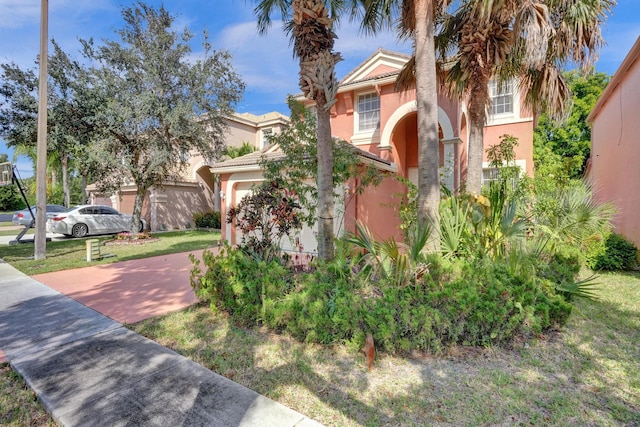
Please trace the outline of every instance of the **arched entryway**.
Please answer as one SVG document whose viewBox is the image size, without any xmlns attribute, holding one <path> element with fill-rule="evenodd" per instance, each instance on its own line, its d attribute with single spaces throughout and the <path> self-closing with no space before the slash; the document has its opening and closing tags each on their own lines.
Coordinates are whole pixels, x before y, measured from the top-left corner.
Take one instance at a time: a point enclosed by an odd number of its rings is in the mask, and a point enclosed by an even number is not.
<svg viewBox="0 0 640 427">
<path fill-rule="evenodd" d="M 417 130 L 417 103 L 413 101 L 401 106 L 393 113 L 387 122 L 381 136 L 381 142 L 379 146 L 381 153 L 385 153 L 388 158 L 398 165 L 398 173 L 417 184 L 418 151 Z M 438 107 L 438 124 L 440 145 L 439 150 L 439 163 L 442 183 L 452 190 L 456 187 L 457 164 L 456 145 L 460 140 L 454 134 L 450 119 L 442 108 Z"/>
<path fill-rule="evenodd" d="M 195 174 L 194 178 L 197 182 L 202 191 L 202 195 L 204 199 L 206 206 L 209 206 L 211 210 L 216 210 L 215 208 L 216 185 L 214 175 L 210 171 L 211 166 L 207 165 L 202 165 L 195 170 Z M 217 209 L 219 212 L 219 203 Z"/>
</svg>

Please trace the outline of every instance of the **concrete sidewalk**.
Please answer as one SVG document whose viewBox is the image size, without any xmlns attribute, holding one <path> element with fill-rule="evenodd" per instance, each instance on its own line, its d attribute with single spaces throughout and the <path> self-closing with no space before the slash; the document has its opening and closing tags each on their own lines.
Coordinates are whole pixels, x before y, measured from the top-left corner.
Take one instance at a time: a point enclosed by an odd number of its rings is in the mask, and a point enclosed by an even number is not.
<svg viewBox="0 0 640 427">
<path fill-rule="evenodd" d="M 316 422 L 219 375 L 125 328 L 117 322 L 21 273 L 0 259 L 0 346 L 13 366 L 24 378 L 56 420 L 64 426 L 114 426 L 121 425 L 164 426 L 319 426 Z"/>
</svg>

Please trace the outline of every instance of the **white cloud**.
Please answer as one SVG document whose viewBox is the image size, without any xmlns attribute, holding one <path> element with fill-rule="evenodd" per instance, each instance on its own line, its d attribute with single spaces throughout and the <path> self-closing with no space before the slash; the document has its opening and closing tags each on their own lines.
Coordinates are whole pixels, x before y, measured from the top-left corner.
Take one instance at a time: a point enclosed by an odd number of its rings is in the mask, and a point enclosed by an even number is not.
<svg viewBox="0 0 640 427">
<path fill-rule="evenodd" d="M 24 25 L 29 25 L 33 23 L 39 23 L 40 17 L 40 0 L 0 0 L 0 28 L 18 28 Z"/>
<path fill-rule="evenodd" d="M 226 27 L 219 33 L 214 43 L 215 48 L 223 48 L 229 51 L 233 56 L 233 63 L 247 85 L 248 91 L 274 95 L 282 102 L 287 93 L 297 91 L 297 78 L 298 66 L 292 55 L 292 51 L 289 42 L 280 28 L 280 23 L 276 22 L 269 32 L 264 35 L 258 34 L 255 22 L 245 22 Z"/>
<path fill-rule="evenodd" d="M 336 41 L 335 50 L 341 52 L 345 58 L 358 58 L 365 59 L 380 47 L 389 50 L 410 53 L 411 43 L 404 41 L 399 41 L 396 33 L 392 30 L 387 30 L 374 36 L 368 35 L 364 33 L 360 30 L 360 24 L 355 22 L 341 22 L 336 32 L 338 36 L 338 40 Z"/>
<path fill-rule="evenodd" d="M 245 99 L 251 109 L 251 99 L 258 95 L 269 103 L 283 103 L 287 94 L 298 93 L 298 62 L 293 57 L 290 41 L 283 31 L 281 21 L 274 21 L 272 26 L 265 35 L 259 35 L 255 21 L 249 21 L 227 26 L 218 33 L 214 43 L 215 48 L 223 47 L 232 53 L 234 65 L 244 80 L 247 86 Z M 344 60 L 338 64 L 337 73 L 339 79 L 373 53 L 378 47 L 405 52 L 409 52 L 410 44 L 398 42 L 394 32 L 385 32 L 375 37 L 366 37 L 360 33 L 358 24 L 345 22 L 337 30 L 338 39 L 334 48 L 343 56 Z"/>
</svg>

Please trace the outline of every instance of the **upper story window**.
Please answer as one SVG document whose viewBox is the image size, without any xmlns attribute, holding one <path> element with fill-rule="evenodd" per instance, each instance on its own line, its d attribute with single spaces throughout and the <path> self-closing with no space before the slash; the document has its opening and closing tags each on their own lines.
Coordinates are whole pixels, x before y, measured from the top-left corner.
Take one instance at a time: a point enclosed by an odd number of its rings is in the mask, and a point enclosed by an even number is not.
<svg viewBox="0 0 640 427">
<path fill-rule="evenodd" d="M 273 129 L 271 128 L 266 128 L 268 129 L 263 129 L 261 132 L 261 149 L 265 148 L 266 147 L 270 144 L 270 138 L 273 134 Z"/>
<path fill-rule="evenodd" d="M 357 131 L 360 132 L 374 131 L 379 127 L 380 121 L 380 101 L 378 96 L 375 92 L 358 96 L 357 111 Z"/>
<path fill-rule="evenodd" d="M 513 114 L 514 110 L 514 100 L 513 85 L 511 81 L 500 84 L 495 80 L 491 80 L 489 84 L 489 92 L 491 100 L 491 104 L 490 111 L 491 115 Z"/>
</svg>

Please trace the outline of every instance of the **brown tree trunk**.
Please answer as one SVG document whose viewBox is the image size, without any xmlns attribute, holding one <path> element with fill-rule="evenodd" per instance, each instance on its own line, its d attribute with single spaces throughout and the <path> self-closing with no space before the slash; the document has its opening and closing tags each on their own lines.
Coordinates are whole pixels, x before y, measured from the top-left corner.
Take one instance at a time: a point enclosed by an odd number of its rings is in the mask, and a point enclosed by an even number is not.
<svg viewBox="0 0 640 427">
<path fill-rule="evenodd" d="M 147 188 L 143 188 L 139 186 L 137 188 L 132 216 L 133 216 L 132 221 L 130 232 L 132 237 L 135 238 L 137 237 L 140 228 L 141 222 L 141 215 L 144 198 L 147 192 Z"/>
<path fill-rule="evenodd" d="M 63 185 L 64 205 L 66 208 L 70 208 L 70 193 L 68 173 L 68 154 L 62 154 L 61 162 L 62 168 L 62 181 Z"/>
<path fill-rule="evenodd" d="M 415 0 L 414 7 L 416 20 L 415 25 L 416 86 L 418 140 L 418 221 L 420 225 L 425 226 L 431 224 L 433 228 L 428 246 L 431 251 L 439 250 L 439 209 L 440 195 L 439 168 L 439 140 L 438 135 L 436 71 L 434 36 L 433 7 L 432 0 Z"/>
<path fill-rule="evenodd" d="M 306 97 L 315 100 L 317 108 L 317 153 L 318 225 L 318 258 L 323 261 L 332 260 L 334 256 L 334 231 L 333 222 L 334 206 L 333 183 L 333 147 L 331 135 L 330 109 L 335 101 L 337 82 L 335 76 L 335 63 L 341 59 L 339 54 L 332 53 L 335 37 L 332 29 L 333 21 L 329 15 L 323 0 L 293 0 L 291 3 L 294 26 L 293 34 L 295 38 L 294 47 L 295 55 L 300 59 L 300 87 Z"/>
<path fill-rule="evenodd" d="M 81 204 L 86 204 L 87 202 L 87 193 L 86 189 L 87 185 L 87 174 L 82 172 L 81 177 Z"/>
</svg>

